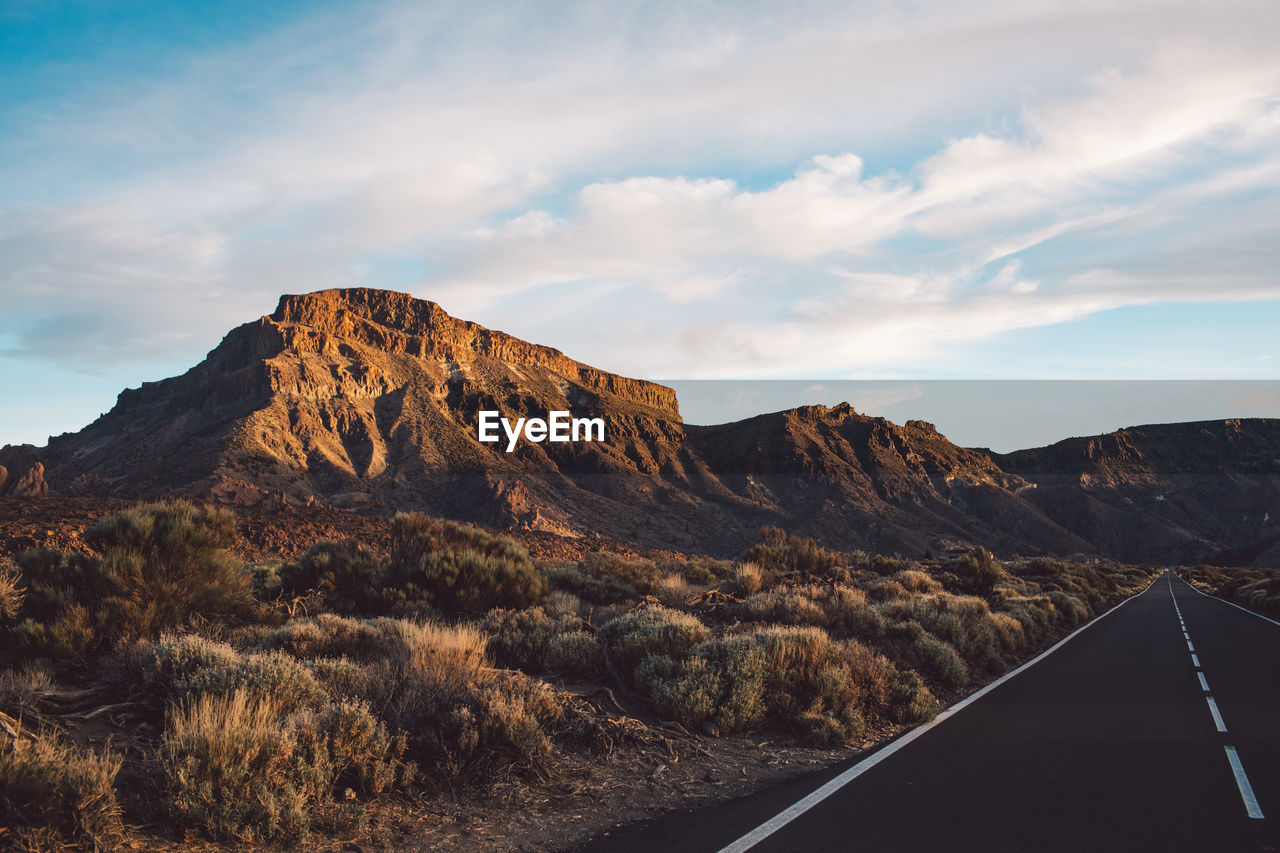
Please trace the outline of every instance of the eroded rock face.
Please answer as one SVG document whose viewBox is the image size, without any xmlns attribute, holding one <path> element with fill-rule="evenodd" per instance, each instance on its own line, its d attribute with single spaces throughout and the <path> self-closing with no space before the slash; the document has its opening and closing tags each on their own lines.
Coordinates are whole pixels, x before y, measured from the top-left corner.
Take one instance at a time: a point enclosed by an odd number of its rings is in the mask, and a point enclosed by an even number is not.
<svg viewBox="0 0 1280 853">
<path fill-rule="evenodd" d="M 583 365 L 557 351 L 452 317 L 437 305 L 402 293 L 356 288 L 282 297 L 274 313 L 234 329 L 202 362 L 180 376 L 124 391 L 113 409 L 78 433 L 56 437 L 47 448 L 0 448 L 0 489 L 37 496 L 49 490 L 131 498 L 181 494 L 249 506 L 331 506 L 370 512 L 418 510 L 489 524 L 689 550 L 735 553 L 765 525 L 779 525 L 838 547 L 916 554 L 945 542 L 960 547 L 981 543 L 1001 553 L 1101 553 L 1133 559 L 1194 561 L 1243 546 L 1243 556 L 1275 553 L 1280 536 L 1276 478 L 1280 471 L 1280 422 L 1239 421 L 1130 430 L 1005 456 L 955 446 L 926 421 L 895 424 L 841 407 L 808 406 L 709 428 L 685 425 L 672 389 Z M 478 412 L 495 409 L 512 421 L 560 410 L 606 419 L 606 442 L 520 444 L 514 453 L 477 440 Z M 1177 467 L 1195 458 L 1196 472 Z"/>
</svg>

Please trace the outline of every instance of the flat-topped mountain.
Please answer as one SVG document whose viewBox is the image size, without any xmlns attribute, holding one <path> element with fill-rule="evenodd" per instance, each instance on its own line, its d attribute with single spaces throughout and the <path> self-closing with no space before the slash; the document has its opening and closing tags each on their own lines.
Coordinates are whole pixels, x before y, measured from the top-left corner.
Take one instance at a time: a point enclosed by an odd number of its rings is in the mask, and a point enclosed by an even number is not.
<svg viewBox="0 0 1280 853">
<path fill-rule="evenodd" d="M 854 412 L 848 405 L 803 407 L 718 426 L 686 426 L 671 388 L 598 370 L 544 347 L 452 317 L 437 305 L 402 293 L 356 288 L 282 297 L 274 313 L 238 327 L 186 374 L 122 392 L 113 409 L 80 432 L 51 439 L 49 446 L 0 449 L 10 484 L 24 478 L 24 490 L 134 498 L 176 493 L 240 504 L 280 502 L 384 511 L 411 508 L 492 525 L 543 530 L 570 536 L 601 535 L 642 545 L 717 552 L 734 552 L 764 524 L 779 525 L 836 546 L 911 554 L 980 542 L 1003 553 L 1099 553 L 1137 560 L 1187 562 L 1233 553 L 1252 561 L 1278 556 L 1280 421 L 1237 421 L 1145 427 L 1004 455 L 955 446 L 926 422 L 893 423 Z M 561 410 L 606 421 L 605 441 L 554 443 L 481 443 L 476 435 L 480 411 L 496 411 L 512 422 Z"/>
</svg>

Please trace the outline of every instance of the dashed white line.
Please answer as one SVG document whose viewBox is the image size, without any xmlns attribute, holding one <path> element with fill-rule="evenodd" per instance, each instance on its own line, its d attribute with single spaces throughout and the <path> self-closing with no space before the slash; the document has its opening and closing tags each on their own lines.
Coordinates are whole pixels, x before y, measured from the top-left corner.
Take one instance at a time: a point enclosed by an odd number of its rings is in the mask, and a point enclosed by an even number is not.
<svg viewBox="0 0 1280 853">
<path fill-rule="evenodd" d="M 1194 668 L 1195 667 L 1198 669 L 1201 665 L 1197 654 L 1192 654 L 1191 656 Z"/>
<path fill-rule="evenodd" d="M 1187 644 L 1189 651 L 1194 653 L 1195 652 L 1195 648 L 1192 642 L 1188 638 L 1187 643 Z"/>
<path fill-rule="evenodd" d="M 1210 692 L 1210 688 L 1207 683 L 1207 681 L 1203 672 L 1197 672 L 1202 689 L 1206 693 Z"/>
<path fill-rule="evenodd" d="M 1227 732 L 1228 730 L 1214 699 L 1211 697 L 1205 697 L 1215 723 L 1218 732 Z"/>
<path fill-rule="evenodd" d="M 1264 815 L 1244 770 L 1240 759 L 1234 746 L 1226 745 L 1225 750 L 1240 793 L 1249 817 L 1258 820 L 1264 819 Z"/>
</svg>

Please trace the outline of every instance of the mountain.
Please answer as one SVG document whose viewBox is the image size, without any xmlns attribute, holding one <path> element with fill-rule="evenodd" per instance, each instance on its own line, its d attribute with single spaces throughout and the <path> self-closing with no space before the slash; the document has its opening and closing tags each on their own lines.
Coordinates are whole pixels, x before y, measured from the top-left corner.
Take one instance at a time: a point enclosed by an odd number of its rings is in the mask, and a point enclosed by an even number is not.
<svg viewBox="0 0 1280 853">
<path fill-rule="evenodd" d="M 1099 553 L 1134 560 L 1195 561 L 1233 554 L 1248 562 L 1276 558 L 1280 421 L 1236 421 L 1138 428 L 1006 455 L 955 446 L 924 421 L 898 425 L 841 407 L 803 407 L 718 426 L 684 425 L 672 389 L 592 368 L 558 352 L 452 317 L 436 304 L 394 292 L 357 288 L 284 296 L 272 314 L 232 330 L 204 360 L 183 375 L 122 392 L 112 410 L 79 432 L 52 438 L 47 447 L 0 449 L 0 463 L 28 472 L 27 490 L 132 498 L 181 493 L 236 504 L 324 505 L 373 512 L 412 508 L 486 524 L 582 537 L 598 535 L 646 546 L 733 553 L 766 525 L 779 525 L 835 546 L 910 554 L 982 543 L 1001 553 Z M 605 441 L 558 443 L 481 443 L 476 436 L 480 411 L 496 411 L 512 422 L 558 410 L 606 422 Z"/>
</svg>

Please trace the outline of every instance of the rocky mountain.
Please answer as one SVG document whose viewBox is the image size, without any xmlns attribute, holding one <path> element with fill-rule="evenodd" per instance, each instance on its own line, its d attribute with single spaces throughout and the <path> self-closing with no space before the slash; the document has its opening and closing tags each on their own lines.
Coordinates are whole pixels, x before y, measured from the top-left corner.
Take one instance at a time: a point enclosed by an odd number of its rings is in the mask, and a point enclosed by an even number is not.
<svg viewBox="0 0 1280 853">
<path fill-rule="evenodd" d="M 1136 560 L 1193 561 L 1234 555 L 1246 562 L 1276 559 L 1279 510 L 1280 421 L 1238 421 L 1139 428 L 1007 455 L 957 447 L 924 421 L 896 425 L 847 407 L 803 407 L 718 426 L 684 425 L 672 389 L 598 370 L 552 350 L 452 317 L 437 305 L 401 293 L 357 288 L 283 297 L 274 313 L 232 330 L 204 361 L 180 376 L 122 392 L 114 408 L 82 431 L 53 438 L 47 447 L 0 449 L 0 491 L 21 479 L 23 495 L 42 491 L 130 498 L 178 493 L 243 505 L 320 505 L 375 512 L 412 508 L 488 524 L 583 537 L 598 535 L 647 546 L 732 553 L 768 523 L 837 545 L 912 554 L 981 542 L 1002 553 L 1100 553 Z M 603 442 L 519 443 L 514 452 L 477 439 L 479 411 L 495 410 L 512 422 L 561 410 L 606 421 Z"/>
</svg>

